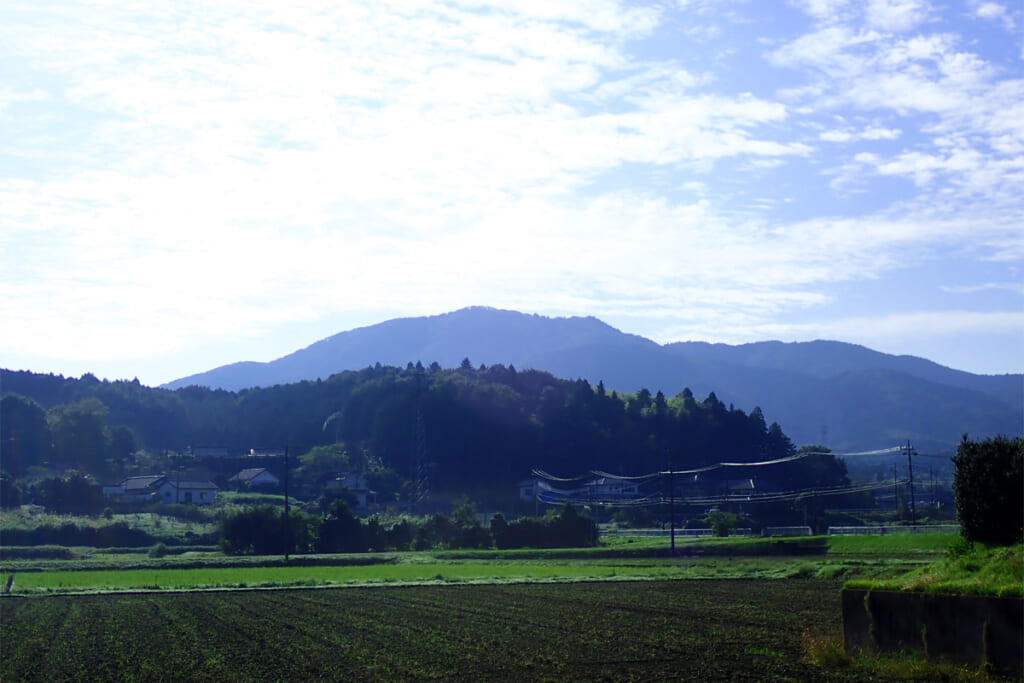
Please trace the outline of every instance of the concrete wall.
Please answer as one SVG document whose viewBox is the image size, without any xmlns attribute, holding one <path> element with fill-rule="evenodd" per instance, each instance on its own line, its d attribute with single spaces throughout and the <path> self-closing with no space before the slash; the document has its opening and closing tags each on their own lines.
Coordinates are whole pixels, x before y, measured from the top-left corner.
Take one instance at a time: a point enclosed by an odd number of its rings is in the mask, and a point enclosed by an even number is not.
<svg viewBox="0 0 1024 683">
<path fill-rule="evenodd" d="M 980 665 L 987 663 L 995 667 L 1020 674 L 1024 671 L 1024 599 L 971 596 L 953 596 L 906 592 L 843 589 L 842 594 L 844 640 L 847 651 L 861 650 L 867 653 L 913 651 L 932 659 L 943 659 L 961 664 Z"/>
</svg>

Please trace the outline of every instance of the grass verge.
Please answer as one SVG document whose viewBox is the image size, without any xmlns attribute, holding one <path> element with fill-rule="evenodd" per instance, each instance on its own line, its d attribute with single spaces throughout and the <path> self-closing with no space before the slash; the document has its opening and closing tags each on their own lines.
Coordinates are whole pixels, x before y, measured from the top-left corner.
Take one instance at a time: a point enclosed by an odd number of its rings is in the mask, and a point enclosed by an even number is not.
<svg viewBox="0 0 1024 683">
<path fill-rule="evenodd" d="M 867 588 L 879 590 L 912 591 L 957 595 L 978 595 L 1004 597 L 1024 597 L 1024 543 L 1006 547 L 991 547 L 979 546 L 964 552 L 948 552 L 947 556 L 929 565 L 912 570 L 903 575 L 881 580 L 856 580 L 846 583 L 849 588 Z"/>
<path fill-rule="evenodd" d="M 1008 680 L 983 666 L 975 667 L 925 659 L 917 654 L 904 652 L 888 654 L 870 655 L 861 653 L 851 654 L 845 651 L 841 637 L 826 635 L 805 628 L 802 639 L 805 662 L 832 672 L 840 673 L 845 672 L 858 679 L 872 680 L 925 681 L 976 681 L 980 683 Z"/>
</svg>

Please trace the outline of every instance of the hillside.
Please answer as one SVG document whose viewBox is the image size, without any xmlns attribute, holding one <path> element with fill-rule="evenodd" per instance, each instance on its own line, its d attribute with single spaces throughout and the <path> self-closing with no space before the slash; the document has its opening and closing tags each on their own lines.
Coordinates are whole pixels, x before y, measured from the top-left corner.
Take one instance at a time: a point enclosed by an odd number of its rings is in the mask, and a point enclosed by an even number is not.
<svg viewBox="0 0 1024 683">
<path fill-rule="evenodd" d="M 409 499 L 412 486 L 441 490 L 502 490 L 514 497 L 514 484 L 536 468 L 572 476 L 594 468 L 638 477 L 662 470 L 670 460 L 679 468 L 788 458 L 797 450 L 778 424 L 767 424 L 760 413 L 730 409 L 714 397 L 668 399 L 660 394 L 618 395 L 580 380 L 561 380 L 548 373 L 494 364 L 485 368 L 374 367 L 338 373 L 326 379 L 232 392 L 191 387 L 171 391 L 122 381 L 100 381 L 90 375 L 79 379 L 0 371 L 5 393 L 0 401 L 0 441 L 3 470 L 16 478 L 53 463 L 115 481 L 134 468 L 146 469 L 170 451 L 179 454 L 176 466 L 239 469 L 245 465 L 235 457 L 255 449 L 290 450 L 298 456 L 295 485 L 315 488 L 317 477 L 354 469 L 376 473 L 387 479 L 375 483 Z M 823 476 L 839 486 L 846 471 L 817 459 L 777 464 L 771 474 L 772 482 L 787 482 L 787 490 L 809 487 Z M 214 459 L 204 452 L 211 446 L 220 452 Z"/>
<path fill-rule="evenodd" d="M 911 439 L 923 450 L 952 451 L 963 432 L 978 438 L 1000 434 L 1021 434 L 1024 411 L 1024 375 L 984 376 L 950 369 L 922 358 L 884 354 L 856 345 L 834 341 L 787 343 L 775 341 L 738 345 L 685 342 L 662 345 L 635 335 L 625 334 L 593 317 L 553 318 L 474 306 L 438 316 L 397 319 L 337 334 L 269 363 L 235 363 L 171 382 L 166 389 L 196 385 L 232 390 L 324 378 L 341 371 L 381 364 L 403 366 L 410 362 L 455 367 L 466 357 L 475 365 L 501 363 L 523 369 L 542 369 L 562 378 L 583 378 L 621 392 L 635 392 L 642 387 L 672 396 L 689 387 L 698 397 L 714 391 L 720 399 L 748 412 L 759 405 L 769 421 L 778 421 L 797 444 L 824 442 L 837 450 L 871 449 Z"/>
</svg>

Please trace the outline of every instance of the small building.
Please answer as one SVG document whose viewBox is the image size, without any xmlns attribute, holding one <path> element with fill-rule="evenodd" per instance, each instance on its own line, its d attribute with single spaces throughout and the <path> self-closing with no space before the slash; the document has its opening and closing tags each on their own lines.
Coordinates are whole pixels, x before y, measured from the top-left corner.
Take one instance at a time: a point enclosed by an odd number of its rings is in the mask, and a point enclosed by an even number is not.
<svg viewBox="0 0 1024 683">
<path fill-rule="evenodd" d="M 210 481 L 178 481 L 172 477 L 165 477 L 163 482 L 158 486 L 158 491 L 161 502 L 168 503 L 193 504 L 203 505 L 214 503 L 218 487 Z"/>
<path fill-rule="evenodd" d="M 115 485 L 102 487 L 103 495 L 117 502 L 143 504 L 154 501 L 159 499 L 158 489 L 167 478 L 164 474 L 127 477 Z"/>
<path fill-rule="evenodd" d="M 228 481 L 231 485 L 252 490 L 267 490 L 276 489 L 280 484 L 280 479 L 265 468 L 246 468 L 231 477 Z"/>
<path fill-rule="evenodd" d="M 531 502 L 535 501 L 539 493 L 538 488 L 539 480 L 535 478 L 521 480 L 518 484 L 520 501 L 526 501 Z"/>
<path fill-rule="evenodd" d="M 322 491 L 344 489 L 351 493 L 356 499 L 355 511 L 361 513 L 367 512 L 371 506 L 376 505 L 376 492 L 369 489 L 365 477 L 356 473 L 340 472 L 331 472 L 320 476 L 317 480 L 316 488 Z"/>
<path fill-rule="evenodd" d="M 520 501 L 542 500 L 544 502 L 554 502 L 549 499 L 553 496 L 559 500 L 581 503 L 617 501 L 635 499 L 642 495 L 638 484 L 633 480 L 607 476 L 601 476 L 585 481 L 575 489 L 557 489 L 539 477 L 521 480 L 518 484 Z"/>
<path fill-rule="evenodd" d="M 635 481 L 611 477 L 599 477 L 585 483 L 586 496 L 600 501 L 632 499 L 640 496 L 639 488 Z"/>
<path fill-rule="evenodd" d="M 136 504 L 144 504 L 153 502 L 193 504 L 213 504 L 218 487 L 210 481 L 179 481 L 175 478 L 160 474 L 127 477 L 116 485 L 102 487 L 103 494 L 114 502 Z"/>
</svg>

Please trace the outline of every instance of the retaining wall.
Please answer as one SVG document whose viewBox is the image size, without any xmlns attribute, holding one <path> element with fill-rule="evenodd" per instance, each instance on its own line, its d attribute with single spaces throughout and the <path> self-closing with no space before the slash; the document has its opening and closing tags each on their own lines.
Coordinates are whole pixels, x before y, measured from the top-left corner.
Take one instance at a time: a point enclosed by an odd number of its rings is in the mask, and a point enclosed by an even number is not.
<svg viewBox="0 0 1024 683">
<path fill-rule="evenodd" d="M 859 650 L 869 653 L 908 651 L 919 653 L 930 659 L 943 659 L 957 663 L 978 666 L 987 663 L 997 668 L 1019 674 L 1024 673 L 1024 599 L 975 596 L 954 596 L 908 592 L 844 589 L 842 595 L 844 642 L 847 651 Z"/>
</svg>

